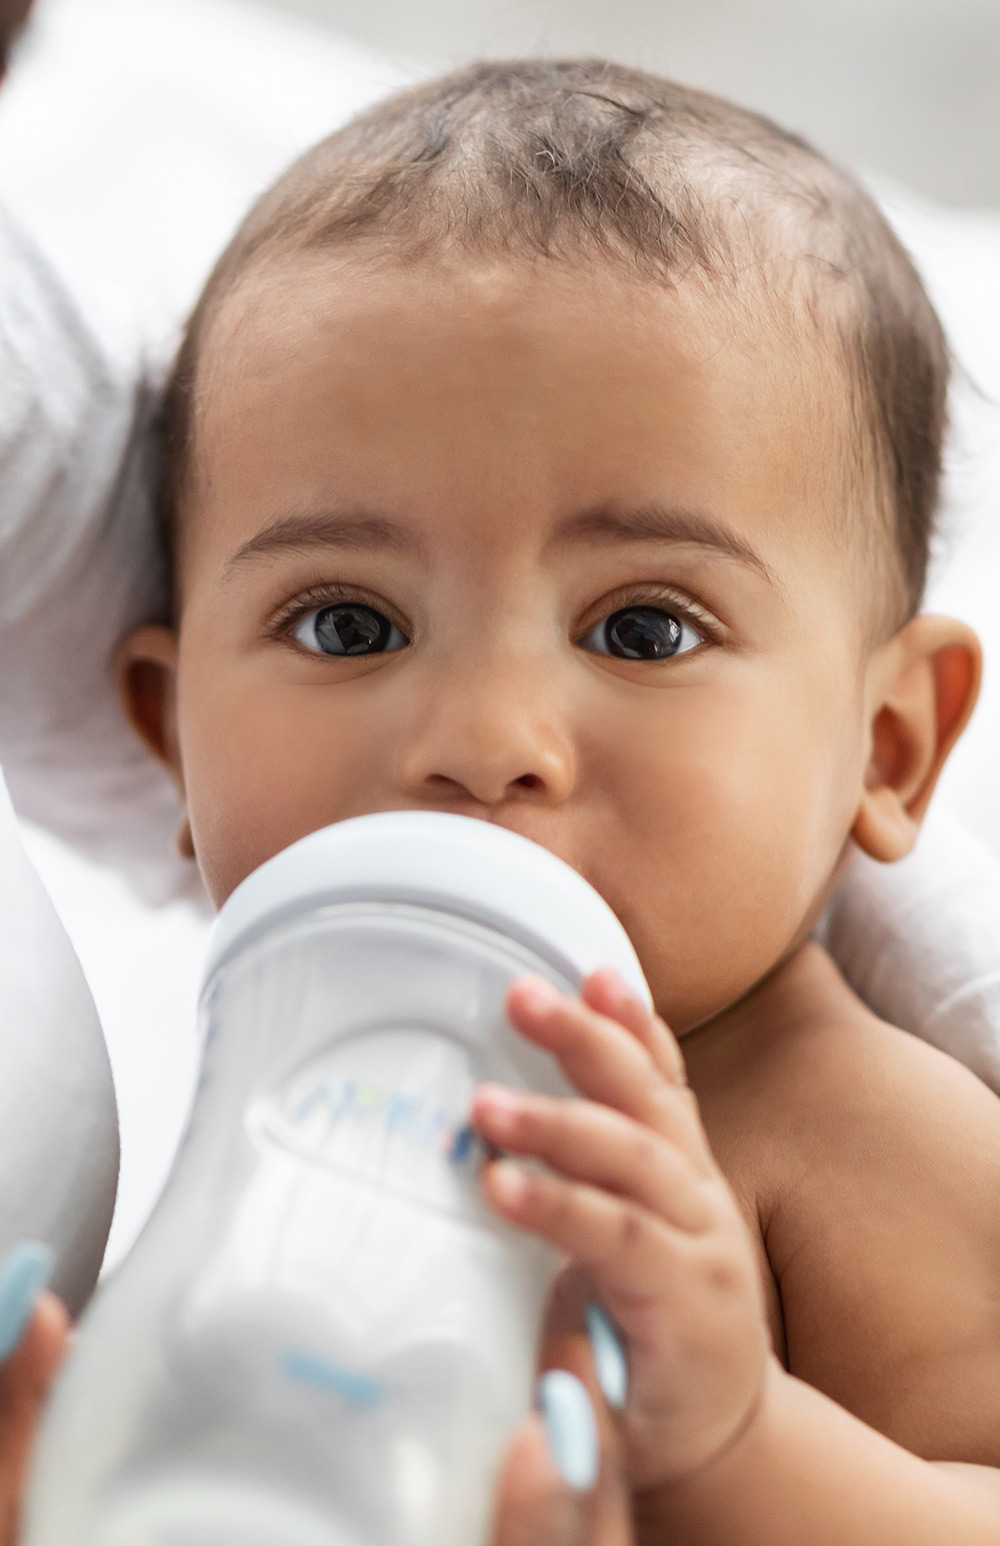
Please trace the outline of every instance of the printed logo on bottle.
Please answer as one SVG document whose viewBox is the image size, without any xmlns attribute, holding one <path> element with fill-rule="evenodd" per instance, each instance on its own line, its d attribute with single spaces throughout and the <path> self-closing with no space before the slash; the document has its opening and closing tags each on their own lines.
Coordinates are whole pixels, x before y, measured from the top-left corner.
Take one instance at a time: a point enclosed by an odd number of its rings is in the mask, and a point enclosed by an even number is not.
<svg viewBox="0 0 1000 1546">
<path fill-rule="evenodd" d="M 484 1152 L 467 1118 L 474 1088 L 483 1075 L 476 1070 L 470 1050 L 450 1037 L 427 1030 L 392 1028 L 355 1036 L 324 1052 L 251 1109 L 251 1125 L 255 1132 L 299 1156 L 450 1210 L 468 1211 L 470 1191 Z"/>
</svg>

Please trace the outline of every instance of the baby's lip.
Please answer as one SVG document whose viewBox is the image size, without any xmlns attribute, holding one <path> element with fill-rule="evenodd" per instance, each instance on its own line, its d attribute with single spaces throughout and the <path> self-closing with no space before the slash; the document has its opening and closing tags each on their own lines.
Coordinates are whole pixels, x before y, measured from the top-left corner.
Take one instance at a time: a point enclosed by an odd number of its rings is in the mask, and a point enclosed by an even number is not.
<svg viewBox="0 0 1000 1546">
<path fill-rule="evenodd" d="M 472 800 L 453 800 L 435 804 L 426 802 L 383 807 L 383 811 L 425 811 L 433 814 L 442 813 L 463 816 L 490 824 L 538 844 L 570 867 L 600 894 L 621 922 L 621 917 L 610 898 L 606 895 L 596 875 L 581 858 L 560 840 L 563 834 L 555 830 L 565 823 L 545 821 L 545 812 L 529 801 L 510 800 L 496 806 L 487 806 Z M 373 811 L 364 814 L 377 814 Z"/>
<path fill-rule="evenodd" d="M 546 822 L 544 812 L 526 803 L 519 810 L 513 802 L 508 809 L 483 813 L 482 819 L 538 844 L 566 864 L 598 892 L 615 912 L 614 904 L 606 894 L 599 877 L 598 871 L 581 856 L 578 846 L 565 840 L 574 836 L 564 820 Z"/>
<path fill-rule="evenodd" d="M 423 811 L 433 814 L 441 813 L 466 817 L 493 825 L 538 844 L 581 873 L 579 866 L 541 831 L 541 823 L 524 820 L 530 813 L 526 802 L 508 801 L 501 806 L 489 806 L 471 799 L 435 802 L 396 806 L 384 810 Z"/>
<path fill-rule="evenodd" d="M 457 811 L 458 814 L 467 814 L 535 843 L 561 860 L 585 879 L 589 880 L 585 869 L 557 838 L 552 830 L 544 831 L 545 823 L 536 819 L 540 813 L 526 803 L 520 806 L 515 802 L 510 802 L 505 808 L 495 809 L 484 808 L 476 811 Z"/>
</svg>

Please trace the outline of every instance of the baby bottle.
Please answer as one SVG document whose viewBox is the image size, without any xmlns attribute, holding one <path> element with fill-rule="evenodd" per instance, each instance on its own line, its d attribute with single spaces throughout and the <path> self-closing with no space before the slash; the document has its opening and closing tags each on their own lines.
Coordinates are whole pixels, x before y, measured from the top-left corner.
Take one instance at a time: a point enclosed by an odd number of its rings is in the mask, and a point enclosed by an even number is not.
<svg viewBox="0 0 1000 1546">
<path fill-rule="evenodd" d="M 31 1239 L 53 1252 L 51 1285 L 75 1314 L 83 1308 L 97 1279 L 113 1214 L 118 1172 L 118 1120 L 110 1067 L 98 1017 L 82 971 L 65 932 L 22 844 L 15 816 L 0 775 L 0 1258 L 14 1245 Z"/>
<path fill-rule="evenodd" d="M 503 1009 L 510 980 L 531 971 L 568 990 L 599 964 L 614 964 L 638 992 L 648 992 L 627 937 L 609 908 L 575 872 L 537 845 L 487 823 L 451 815 L 411 812 L 361 817 L 311 835 L 264 864 L 235 891 L 217 918 L 200 1002 L 205 1045 L 202 1077 L 180 1154 L 164 1194 L 136 1248 L 88 1312 L 41 1438 L 29 1501 L 28 1546 L 478 1546 L 489 1529 L 494 1478 L 508 1438 L 529 1407 L 540 1316 L 557 1262 L 549 1248 L 499 1221 L 479 1198 L 480 1151 L 467 1119 L 474 1087 L 485 1078 L 559 1094 L 565 1088 L 552 1060 L 512 1031 Z"/>
</svg>

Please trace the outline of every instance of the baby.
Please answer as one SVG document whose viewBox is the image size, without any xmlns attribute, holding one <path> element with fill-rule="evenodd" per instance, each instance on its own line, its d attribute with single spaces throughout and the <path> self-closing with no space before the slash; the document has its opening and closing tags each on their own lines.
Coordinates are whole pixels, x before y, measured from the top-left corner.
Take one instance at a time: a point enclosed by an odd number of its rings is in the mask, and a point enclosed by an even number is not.
<svg viewBox="0 0 1000 1546">
<path fill-rule="evenodd" d="M 630 1373 L 619 1433 L 641 1538 L 653 1542 L 835 1546 L 1000 1542 L 1000 1104 L 971 1074 L 931 1048 L 875 1019 L 811 937 L 854 843 L 884 862 L 906 854 L 978 687 L 978 644 L 963 624 L 918 614 L 937 494 L 948 362 L 943 334 L 910 262 L 861 187 L 773 124 L 705 95 L 598 62 L 478 66 L 380 105 L 304 157 L 255 208 L 217 267 L 191 322 L 167 396 L 164 507 L 176 578 L 173 624 L 142 629 L 123 644 L 120 672 L 134 724 L 179 780 L 189 819 L 182 835 L 217 903 L 266 858 L 314 828 L 368 811 L 431 807 L 494 821 L 539 842 L 575 867 L 610 903 L 633 939 L 662 1019 L 651 1017 L 610 973 L 597 973 L 576 1001 L 530 980 L 511 991 L 513 1023 L 558 1060 L 580 1098 L 564 1101 L 484 1088 L 473 1113 L 482 1135 L 505 1152 L 483 1179 L 498 1212 L 565 1251 L 622 1331 Z"/>
</svg>

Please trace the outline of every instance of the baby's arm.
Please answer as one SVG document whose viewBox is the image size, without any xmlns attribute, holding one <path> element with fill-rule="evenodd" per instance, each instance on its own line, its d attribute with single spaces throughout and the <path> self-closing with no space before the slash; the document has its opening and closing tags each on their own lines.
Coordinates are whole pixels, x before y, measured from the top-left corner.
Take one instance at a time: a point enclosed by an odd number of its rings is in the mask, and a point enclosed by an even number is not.
<svg viewBox="0 0 1000 1546">
<path fill-rule="evenodd" d="M 548 1168 L 540 1174 L 505 1158 L 486 1169 L 486 1194 L 507 1219 L 546 1238 L 587 1269 L 627 1342 L 630 1380 L 622 1427 L 625 1455 L 647 1539 L 733 1546 L 996 1546 L 1000 1541 L 1000 1485 L 987 1467 L 944 1467 L 919 1459 L 786 1372 L 770 1354 L 757 1263 L 748 1231 L 706 1141 L 692 1096 L 684 1087 L 680 1052 L 667 1031 L 607 972 L 589 979 L 581 1003 L 525 981 L 511 990 L 509 1013 L 521 1032 L 553 1053 L 584 1099 L 561 1101 L 486 1088 L 478 1096 L 474 1115 L 482 1135 L 506 1151 L 542 1159 Z"/>
</svg>

